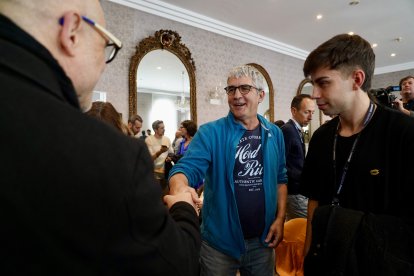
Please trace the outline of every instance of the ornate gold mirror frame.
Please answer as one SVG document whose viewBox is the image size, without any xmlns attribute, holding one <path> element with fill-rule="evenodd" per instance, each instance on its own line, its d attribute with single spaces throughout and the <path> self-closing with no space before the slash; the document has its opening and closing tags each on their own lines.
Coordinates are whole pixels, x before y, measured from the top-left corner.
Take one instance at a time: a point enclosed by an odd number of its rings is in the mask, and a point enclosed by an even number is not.
<svg viewBox="0 0 414 276">
<path fill-rule="evenodd" d="M 185 44 L 181 43 L 181 37 L 177 32 L 169 30 L 158 30 L 154 35 L 144 39 L 137 45 L 135 54 L 131 57 L 129 73 L 129 116 L 137 114 L 137 75 L 138 65 L 145 55 L 151 51 L 160 49 L 169 51 L 179 58 L 184 65 L 188 73 L 190 84 L 190 112 L 191 120 L 197 123 L 196 100 L 196 95 L 195 64 L 191 56 L 191 53 Z"/>
<path fill-rule="evenodd" d="M 250 63 L 246 65 L 249 65 L 255 67 L 264 77 L 264 78 L 267 83 L 269 90 L 269 108 L 268 112 L 269 116 L 269 121 L 273 123 L 274 119 L 274 90 L 272 82 L 270 77 L 266 70 L 261 65 L 254 63 Z"/>
</svg>

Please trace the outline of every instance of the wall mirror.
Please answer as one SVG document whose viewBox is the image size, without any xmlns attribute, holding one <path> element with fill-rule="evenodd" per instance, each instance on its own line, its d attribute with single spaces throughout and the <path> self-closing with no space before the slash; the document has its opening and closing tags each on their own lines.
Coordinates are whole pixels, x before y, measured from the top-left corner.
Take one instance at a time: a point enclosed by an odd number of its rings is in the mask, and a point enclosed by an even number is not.
<svg viewBox="0 0 414 276">
<path fill-rule="evenodd" d="M 264 80 L 264 85 L 265 97 L 262 103 L 260 103 L 258 109 L 258 113 L 263 116 L 272 123 L 274 120 L 274 90 L 272 82 L 270 77 L 266 70 L 260 65 L 255 63 L 250 63 L 246 65 L 250 65 L 254 67 L 262 74 L 265 81 Z"/>
<path fill-rule="evenodd" d="M 129 115 L 138 114 L 143 118 L 143 126 L 142 130 L 151 129 L 152 122 L 156 120 L 163 120 L 166 128 L 165 135 L 173 141 L 175 133 L 181 121 L 188 119 L 197 122 L 196 105 L 195 65 L 189 50 L 185 45 L 181 43 L 181 38 L 177 32 L 169 30 L 158 30 L 154 35 L 144 39 L 136 46 L 136 52 L 131 58 L 129 74 Z"/>
</svg>

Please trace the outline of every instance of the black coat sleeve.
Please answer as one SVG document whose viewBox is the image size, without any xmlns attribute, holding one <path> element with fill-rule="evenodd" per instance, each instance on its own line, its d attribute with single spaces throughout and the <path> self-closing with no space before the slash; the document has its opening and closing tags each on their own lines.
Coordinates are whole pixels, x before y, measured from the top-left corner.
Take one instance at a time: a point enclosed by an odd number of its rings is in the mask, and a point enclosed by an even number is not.
<svg viewBox="0 0 414 276">
<path fill-rule="evenodd" d="M 173 205 L 169 211 L 162 201 L 160 185 L 154 181 L 153 173 L 153 163 L 144 144 L 137 159 L 136 170 L 130 191 L 126 197 L 126 215 L 124 223 L 128 233 L 124 233 L 116 252 L 119 256 L 114 259 L 118 262 L 115 266 L 117 270 L 129 275 L 199 275 L 199 252 L 201 241 L 199 230 L 199 219 L 194 209 L 189 203 L 179 202 Z"/>
</svg>

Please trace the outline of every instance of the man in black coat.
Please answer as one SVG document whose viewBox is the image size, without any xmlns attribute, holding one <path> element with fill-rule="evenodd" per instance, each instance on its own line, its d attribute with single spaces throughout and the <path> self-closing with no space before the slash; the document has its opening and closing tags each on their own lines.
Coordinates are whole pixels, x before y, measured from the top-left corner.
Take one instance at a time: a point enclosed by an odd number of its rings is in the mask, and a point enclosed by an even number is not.
<svg viewBox="0 0 414 276">
<path fill-rule="evenodd" d="M 35 1 L 13 0 L 0 1 L 0 82 L 2 86 L 0 94 L 0 222 L 0 254 L 1 260 L 0 275 L 196 275 L 198 271 L 198 255 L 200 244 L 198 218 L 190 192 L 164 197 L 167 207 L 162 204 L 160 187 L 155 184 L 153 176 L 153 164 L 146 146 L 141 140 L 129 138 L 81 112 L 89 108 L 92 90 L 105 66 L 105 62 L 110 62 L 121 47 L 121 42 L 105 30 L 103 13 L 98 0 L 39 0 Z M 105 48 L 110 48 L 108 53 L 105 57 Z"/>
<path fill-rule="evenodd" d="M 284 138 L 285 144 L 286 164 L 288 179 L 288 193 L 286 209 L 286 216 L 287 220 L 295 218 L 307 218 L 307 198 L 299 193 L 300 182 L 300 178 L 305 158 L 305 147 L 304 138 L 302 132 L 302 127 L 306 127 L 312 119 L 312 116 L 315 110 L 315 103 L 308 94 L 302 94 L 294 97 L 291 103 L 291 108 L 292 118 L 285 124 L 281 128 Z"/>
</svg>

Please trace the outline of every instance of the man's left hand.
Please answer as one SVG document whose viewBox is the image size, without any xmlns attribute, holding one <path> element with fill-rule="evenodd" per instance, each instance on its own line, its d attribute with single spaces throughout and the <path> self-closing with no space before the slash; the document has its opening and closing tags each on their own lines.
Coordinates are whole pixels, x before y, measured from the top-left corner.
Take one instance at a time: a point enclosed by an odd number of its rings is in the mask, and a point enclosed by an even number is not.
<svg viewBox="0 0 414 276">
<path fill-rule="evenodd" d="M 282 241 L 283 237 L 284 225 L 284 219 L 280 218 L 277 218 L 272 224 L 270 227 L 268 234 L 265 240 L 268 244 L 268 247 L 276 248 L 278 244 Z"/>
</svg>

